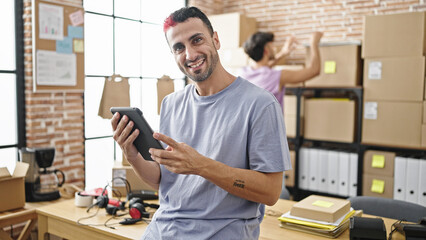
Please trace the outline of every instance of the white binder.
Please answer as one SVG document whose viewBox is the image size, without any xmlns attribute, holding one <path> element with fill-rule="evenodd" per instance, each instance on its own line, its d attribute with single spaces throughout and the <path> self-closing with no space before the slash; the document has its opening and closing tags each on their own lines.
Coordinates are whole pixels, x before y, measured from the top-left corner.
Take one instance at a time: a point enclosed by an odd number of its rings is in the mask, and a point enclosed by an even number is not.
<svg viewBox="0 0 426 240">
<path fill-rule="evenodd" d="M 349 166 L 349 196 L 357 196 L 358 176 L 358 154 L 354 153 L 350 153 L 349 155 L 350 161 Z"/>
<path fill-rule="evenodd" d="M 411 158 L 407 158 L 407 170 L 406 175 L 407 173 L 406 182 L 406 188 L 405 200 L 409 202 L 416 203 L 417 203 L 418 199 L 419 179 L 420 165 L 420 161 L 417 159 Z"/>
<path fill-rule="evenodd" d="M 420 159 L 420 164 L 419 179 L 419 183 L 418 200 L 418 204 L 422 205 L 426 207 L 426 159 Z"/>
<path fill-rule="evenodd" d="M 405 201 L 406 195 L 406 182 L 407 174 L 406 176 L 407 168 L 407 162 L 406 158 L 401 157 L 397 156 L 394 161 L 395 161 L 394 168 L 394 191 L 393 198 L 398 200 L 402 200 Z"/>
<path fill-rule="evenodd" d="M 326 150 L 320 149 L 322 150 L 318 150 L 319 154 L 319 159 L 318 157 L 319 163 L 318 168 L 319 172 L 318 181 L 319 179 L 318 186 L 318 191 L 321 192 L 327 193 L 328 191 L 328 172 L 327 174 L 328 168 L 328 151 Z"/>
<path fill-rule="evenodd" d="M 338 190 L 338 194 L 341 196 L 348 196 L 349 194 L 349 161 L 350 161 L 348 152 L 338 152 L 339 160 L 339 175 Z"/>
<path fill-rule="evenodd" d="M 308 189 L 312 191 L 318 191 L 319 187 L 318 188 L 319 176 L 319 160 L 318 149 L 313 148 L 309 148 L 309 172 L 308 179 L 309 183 L 308 185 Z"/>
<path fill-rule="evenodd" d="M 298 171 L 299 175 L 298 178 L 299 184 L 299 188 L 307 190 L 309 182 L 308 183 L 309 167 L 309 150 L 306 148 L 300 148 L 299 155 L 300 153 L 299 160 L 299 167 Z"/>
<path fill-rule="evenodd" d="M 333 194 L 338 194 L 338 190 L 339 172 L 339 165 L 338 152 L 336 151 L 328 151 L 328 178 L 329 176 L 328 183 L 328 193 Z"/>
</svg>

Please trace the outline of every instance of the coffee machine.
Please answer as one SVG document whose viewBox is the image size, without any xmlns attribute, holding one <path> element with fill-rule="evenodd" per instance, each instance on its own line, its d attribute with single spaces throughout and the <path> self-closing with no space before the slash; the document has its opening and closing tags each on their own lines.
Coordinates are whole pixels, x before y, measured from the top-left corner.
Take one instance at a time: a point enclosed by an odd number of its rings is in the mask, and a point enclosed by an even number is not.
<svg viewBox="0 0 426 240">
<path fill-rule="evenodd" d="M 25 180 L 25 197 L 27 202 L 49 201 L 60 198 L 60 193 L 58 188 L 65 182 L 65 176 L 62 171 L 51 168 L 55 154 L 55 148 L 22 148 L 20 151 L 21 161 L 29 164 L 29 168 Z M 62 176 L 62 181 L 59 182 L 58 173 Z"/>
</svg>

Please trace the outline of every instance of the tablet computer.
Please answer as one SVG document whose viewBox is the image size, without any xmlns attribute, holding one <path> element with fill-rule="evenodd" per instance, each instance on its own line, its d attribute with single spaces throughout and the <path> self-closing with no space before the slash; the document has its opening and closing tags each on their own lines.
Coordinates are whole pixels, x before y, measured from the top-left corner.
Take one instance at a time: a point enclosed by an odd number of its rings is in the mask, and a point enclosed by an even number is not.
<svg viewBox="0 0 426 240">
<path fill-rule="evenodd" d="M 164 149 L 161 143 L 153 137 L 153 131 L 152 129 L 144 117 L 141 110 L 135 107 L 113 107 L 109 110 L 111 110 L 112 114 L 119 112 L 121 117 L 125 115 L 128 116 L 129 120 L 134 121 L 134 126 L 132 132 L 137 128 L 140 132 L 137 138 L 135 139 L 134 144 L 137 149 L 142 156 L 146 160 L 152 160 L 151 155 L 149 152 L 150 147 L 151 148 Z"/>
</svg>

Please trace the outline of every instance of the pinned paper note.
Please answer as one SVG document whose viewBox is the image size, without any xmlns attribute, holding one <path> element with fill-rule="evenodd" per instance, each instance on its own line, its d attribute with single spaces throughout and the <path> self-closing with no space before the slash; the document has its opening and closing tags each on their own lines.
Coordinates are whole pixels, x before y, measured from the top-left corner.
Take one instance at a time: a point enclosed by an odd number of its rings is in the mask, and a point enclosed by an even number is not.
<svg viewBox="0 0 426 240">
<path fill-rule="evenodd" d="M 371 192 L 379 193 L 382 194 L 384 193 L 385 182 L 382 180 L 373 179 L 371 188 Z"/>
<path fill-rule="evenodd" d="M 71 54 L 73 52 L 72 49 L 72 38 L 68 37 L 66 37 L 62 40 L 57 40 L 56 43 L 56 52 L 58 53 L 62 53 Z"/>
<path fill-rule="evenodd" d="M 372 158 L 371 166 L 374 168 L 384 168 L 385 166 L 385 156 L 383 155 L 373 155 Z"/>
<path fill-rule="evenodd" d="M 313 201 L 312 205 L 325 208 L 329 208 L 335 204 L 332 202 L 325 201 L 319 200 L 318 200 L 314 202 Z"/>
<path fill-rule="evenodd" d="M 69 15 L 70 20 L 72 25 L 75 26 L 82 24 L 84 21 L 84 15 L 82 10 L 79 10 L 70 14 Z"/>
<path fill-rule="evenodd" d="M 334 74 L 336 71 L 336 62 L 334 61 L 325 61 L 324 66 L 324 73 L 329 74 Z"/>
<path fill-rule="evenodd" d="M 81 39 L 73 39 L 73 45 L 74 53 L 83 53 L 84 51 L 84 41 Z"/>
<path fill-rule="evenodd" d="M 82 39 L 83 37 L 84 30 L 83 27 L 79 27 L 71 26 L 69 25 L 67 29 L 68 32 L 68 36 L 72 38 L 78 38 Z"/>
</svg>

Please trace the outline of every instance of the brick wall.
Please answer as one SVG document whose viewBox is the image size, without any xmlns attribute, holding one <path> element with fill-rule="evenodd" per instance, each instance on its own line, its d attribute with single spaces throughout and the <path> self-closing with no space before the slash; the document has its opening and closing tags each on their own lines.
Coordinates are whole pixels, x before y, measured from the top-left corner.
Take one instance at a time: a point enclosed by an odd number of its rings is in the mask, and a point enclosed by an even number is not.
<svg viewBox="0 0 426 240">
<path fill-rule="evenodd" d="M 56 153 L 54 163 L 54 167 L 63 170 L 66 176 L 66 182 L 75 184 L 80 187 L 84 187 L 84 122 L 83 93 L 63 92 L 42 92 L 44 93 L 33 92 L 33 73 L 32 58 L 33 54 L 32 41 L 32 0 L 24 0 L 24 29 L 25 87 L 26 121 L 26 129 L 27 147 L 56 147 Z M 74 0 L 62 1 L 56 0 L 55 2 L 67 3 L 82 6 L 82 0 Z"/>
<path fill-rule="evenodd" d="M 386 14 L 402 12 L 422 11 L 426 11 L 426 5 L 425 0 L 295 0 L 291 1 L 273 0 L 190 0 L 189 5 L 200 7 L 207 15 L 234 12 L 239 12 L 256 19 L 259 31 L 267 31 L 274 32 L 275 36 L 275 45 L 280 48 L 287 37 L 294 34 L 301 44 L 308 44 L 309 34 L 313 31 L 324 31 L 323 42 L 360 41 L 362 38 L 362 32 L 363 16 L 373 14 Z M 289 63 L 303 63 L 305 52 L 303 45 L 300 45 L 288 59 Z M 209 8 L 214 4 L 218 6 L 213 10 Z M 222 10 L 218 9 L 220 6 Z"/>
</svg>

